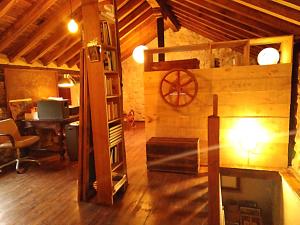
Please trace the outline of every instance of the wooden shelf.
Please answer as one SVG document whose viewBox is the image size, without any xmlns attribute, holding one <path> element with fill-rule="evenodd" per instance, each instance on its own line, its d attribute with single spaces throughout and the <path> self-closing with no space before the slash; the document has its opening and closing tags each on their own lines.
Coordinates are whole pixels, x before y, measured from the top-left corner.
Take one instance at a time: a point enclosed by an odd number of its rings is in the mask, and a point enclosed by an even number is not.
<svg viewBox="0 0 300 225">
<path fill-rule="evenodd" d="M 118 76 L 119 75 L 117 71 L 104 71 L 105 76 L 106 75 L 110 75 L 108 76 L 114 75 Z"/>
<path fill-rule="evenodd" d="M 119 98 L 121 96 L 119 95 L 109 95 L 111 96 L 106 96 L 107 99 Z"/>
<path fill-rule="evenodd" d="M 117 193 L 120 188 L 126 183 L 127 179 L 127 178 L 126 174 L 124 174 L 121 179 L 117 181 L 113 181 L 113 195 Z"/>
<path fill-rule="evenodd" d="M 122 167 L 124 163 L 123 162 L 119 162 L 119 163 L 112 164 L 111 168 L 112 166 L 112 172 L 116 171 L 117 170 L 121 167 Z"/>
<path fill-rule="evenodd" d="M 109 51 L 116 51 L 116 47 L 109 45 L 101 45 L 101 49 L 105 50 L 104 51 L 108 50 Z"/>
<path fill-rule="evenodd" d="M 108 121 L 109 124 L 119 121 L 121 121 L 121 118 L 118 118 Z"/>
<path fill-rule="evenodd" d="M 111 148 L 117 145 L 122 142 L 122 139 L 119 140 L 110 145 L 110 149 Z"/>
</svg>

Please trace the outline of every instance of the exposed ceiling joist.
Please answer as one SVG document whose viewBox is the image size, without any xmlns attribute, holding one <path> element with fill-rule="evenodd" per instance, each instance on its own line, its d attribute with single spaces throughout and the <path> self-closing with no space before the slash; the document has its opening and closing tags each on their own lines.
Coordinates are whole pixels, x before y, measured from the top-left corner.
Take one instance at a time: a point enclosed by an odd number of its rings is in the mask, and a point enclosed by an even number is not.
<svg viewBox="0 0 300 225">
<path fill-rule="evenodd" d="M 68 38 L 64 40 L 55 47 L 55 50 L 48 54 L 44 56 L 41 60 L 44 65 L 48 65 L 51 62 L 55 60 L 61 56 L 67 51 L 75 45 L 81 39 L 78 37 L 68 37 Z"/>
<path fill-rule="evenodd" d="M 64 64 L 70 60 L 74 57 L 79 53 L 81 48 L 82 48 L 82 44 L 80 39 L 79 42 L 78 42 L 71 48 L 67 51 L 61 56 L 56 60 L 57 65 L 60 66 Z"/>
<path fill-rule="evenodd" d="M 274 2 L 271 3 L 269 2 L 258 0 L 241 0 L 243 1 L 237 0 L 233 0 L 236 2 L 242 4 L 251 8 L 259 11 L 273 16 L 286 21 L 293 23 L 297 25 L 300 25 L 300 11 L 294 9 Z"/>
<path fill-rule="evenodd" d="M 4 16 L 12 7 L 15 3 L 14 1 L 10 0 L 2 0 L 0 3 L 0 18 Z"/>
<path fill-rule="evenodd" d="M 283 5 L 288 6 L 292 8 L 300 7 L 300 1 L 298 0 L 273 0 L 271 1 L 276 2 Z"/>
<path fill-rule="evenodd" d="M 174 32 L 179 31 L 179 30 L 181 26 L 175 15 L 173 13 L 170 8 L 165 2 L 165 1 L 160 0 L 156 0 L 159 5 L 163 15 L 164 15 L 165 18 L 167 18 L 167 22 L 168 24 Z"/>
<path fill-rule="evenodd" d="M 273 27 L 274 31 L 281 31 L 285 33 L 300 35 L 300 26 L 296 25 L 275 17 L 258 11 L 238 3 L 231 0 L 204 0 L 210 2 L 219 6 L 225 9 L 227 9 L 254 20 L 255 20 L 261 24 L 260 26 L 264 28 L 265 26 L 266 25 L 272 27 Z M 197 0 L 198 3 L 201 0 Z"/>
<path fill-rule="evenodd" d="M 132 12 L 124 18 L 123 19 L 119 21 L 119 30 L 120 32 L 126 28 L 128 26 L 134 21 L 138 18 L 140 17 L 150 9 L 149 3 L 148 5 L 147 2 L 145 2 L 139 6 L 136 10 Z"/>
<path fill-rule="evenodd" d="M 0 52 L 2 51 L 12 43 L 33 23 L 42 15 L 54 4 L 56 0 L 46 0 L 42 1 L 36 1 L 34 5 L 32 6 L 28 12 L 27 12 L 12 25 L 2 36 L 0 40 Z"/>
<path fill-rule="evenodd" d="M 59 11 L 58 11 L 47 21 L 43 24 L 41 26 L 33 35 L 29 37 L 27 41 L 23 44 L 21 49 L 19 49 L 14 53 L 10 55 L 9 56 L 10 60 L 13 61 L 18 57 L 22 56 L 28 52 L 37 45 L 39 41 L 45 37 L 48 33 L 60 24 L 59 22 L 62 21 L 66 21 L 69 16 L 68 12 L 70 8 L 70 4 L 67 0 L 61 7 Z M 73 10 L 75 10 L 80 6 L 81 2 L 80 0 L 72 0 L 72 6 Z"/>
<path fill-rule="evenodd" d="M 131 0 L 127 2 L 126 3 L 124 6 L 117 10 L 117 16 L 119 21 L 121 21 L 123 19 L 138 8 L 143 2 L 144 1 L 136 0 Z"/>
<path fill-rule="evenodd" d="M 80 62 L 80 53 L 79 53 L 76 55 L 71 59 L 67 62 L 67 64 L 69 67 L 73 67 L 75 65 Z"/>
</svg>

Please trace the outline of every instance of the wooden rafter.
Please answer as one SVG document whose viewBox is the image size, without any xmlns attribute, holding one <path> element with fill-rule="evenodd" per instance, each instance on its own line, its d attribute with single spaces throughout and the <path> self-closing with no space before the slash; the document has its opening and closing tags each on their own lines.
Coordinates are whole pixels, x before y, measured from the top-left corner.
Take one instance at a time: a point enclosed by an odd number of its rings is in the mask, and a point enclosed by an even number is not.
<svg viewBox="0 0 300 225">
<path fill-rule="evenodd" d="M 0 3 L 0 18 L 4 16 L 12 7 L 16 2 L 11 0 L 2 0 Z"/>
<path fill-rule="evenodd" d="M 53 14 L 51 18 L 43 24 L 41 26 L 33 35 L 29 37 L 27 41 L 23 44 L 21 48 L 19 49 L 14 53 L 10 55 L 9 56 L 10 60 L 13 61 L 18 57 L 22 56 L 28 52 L 38 44 L 38 42 L 46 36 L 50 30 L 54 30 L 60 23 L 58 22 L 66 20 L 69 16 L 68 12 L 70 8 L 70 4 L 67 0 L 61 7 L 60 10 Z M 80 6 L 81 2 L 80 0 L 72 0 L 72 4 L 73 10 L 75 10 Z"/>
<path fill-rule="evenodd" d="M 62 65 L 71 59 L 78 54 L 79 54 L 80 50 L 82 47 L 82 45 L 81 40 L 78 42 L 71 48 L 67 51 L 61 56 L 56 60 L 57 65 L 60 66 Z"/>
<path fill-rule="evenodd" d="M 24 13 L 22 17 L 17 20 L 2 36 L 0 40 L 0 52 L 2 51 L 12 43 L 33 23 L 42 15 L 54 4 L 56 0 L 46 0 L 44 1 L 36 1 L 34 5 L 30 8 L 30 10 Z"/>
<path fill-rule="evenodd" d="M 232 28 L 229 29 L 236 31 L 235 32 L 246 34 L 250 37 L 256 37 L 269 36 L 270 34 L 269 32 L 263 31 L 260 30 L 248 25 L 241 22 L 237 19 L 234 19 L 234 15 L 229 16 L 225 14 L 208 9 L 198 5 L 187 2 L 174 1 L 172 0 L 171 2 L 172 6 L 176 8 L 176 9 L 180 9 L 185 11 L 191 13 L 208 21 L 214 22 L 216 21 L 220 23 L 228 26 Z"/>
<path fill-rule="evenodd" d="M 198 1 L 186 0 L 184 1 L 188 3 L 192 6 L 200 8 L 204 14 L 210 13 L 214 13 L 214 17 L 215 17 L 217 13 L 219 16 L 227 17 L 226 18 L 230 19 L 230 21 L 235 21 L 235 23 L 238 23 L 242 25 L 242 26 L 246 25 L 252 29 L 252 30 L 256 31 L 258 35 L 263 36 L 271 36 L 275 34 L 276 32 L 276 35 L 282 35 L 283 33 L 274 29 L 273 27 L 267 25 L 261 26 L 263 25 L 262 23 L 258 21 L 235 12 L 216 4 L 212 4 L 212 2 L 204 0 L 202 1 L 196 0 Z M 176 0 L 176 3 L 180 1 Z"/>
<path fill-rule="evenodd" d="M 247 6 L 254 9 L 273 16 L 287 21 L 295 24 L 300 25 L 300 11 L 297 10 L 274 2 L 271 3 L 269 2 L 258 0 L 241 0 L 243 1 L 238 0 L 234 0 L 234 1 Z"/>
<path fill-rule="evenodd" d="M 79 53 L 76 55 L 71 59 L 67 62 L 67 64 L 69 67 L 73 67 L 74 66 L 78 63 L 80 62 L 80 53 Z"/>
<path fill-rule="evenodd" d="M 173 31 L 178 31 L 180 28 L 180 24 L 177 19 L 176 17 L 171 10 L 169 5 L 166 4 L 165 1 L 160 0 L 156 0 L 160 7 L 163 15 L 169 19 L 169 24 Z"/>
<path fill-rule="evenodd" d="M 300 35 L 300 26 L 296 25 L 275 17 L 258 11 L 248 7 L 240 4 L 231 0 L 204 0 L 210 2 L 219 6 L 223 8 L 244 16 L 249 18 L 253 20 L 255 20 L 261 24 L 260 27 L 265 28 L 265 26 L 268 26 L 273 27 L 274 34 L 276 31 L 280 31 L 285 33 L 292 34 Z"/>
<path fill-rule="evenodd" d="M 289 7 L 292 8 L 300 7 L 300 2 L 297 0 L 273 0 L 271 1 L 276 2 L 278 3 Z"/>
<path fill-rule="evenodd" d="M 173 7 L 173 11 L 175 12 L 179 19 L 180 19 L 180 15 L 187 16 L 196 21 L 202 22 L 210 26 L 215 27 L 222 30 L 232 34 L 241 39 L 246 39 L 250 37 L 258 37 L 258 35 L 254 35 L 251 33 L 247 32 L 242 29 L 239 29 L 229 23 L 224 23 L 224 21 L 222 20 L 215 19 L 212 17 L 208 17 L 207 15 L 203 15 L 199 17 L 198 15 L 193 13 L 193 11 L 187 10 L 182 9 L 181 7 L 179 8 Z"/>
<path fill-rule="evenodd" d="M 125 2 L 127 3 L 123 5 L 117 12 L 117 16 L 119 21 L 120 21 L 130 14 L 132 12 L 138 8 L 143 2 L 144 1 L 138 0 L 131 0 L 127 2 Z"/>
<path fill-rule="evenodd" d="M 78 37 L 70 37 L 64 40 L 60 44 L 56 46 L 55 50 L 50 53 L 51 54 L 46 54 L 41 60 L 44 65 L 48 65 L 48 64 L 61 56 L 67 51 L 75 45 L 81 39 Z"/>
<path fill-rule="evenodd" d="M 128 26 L 119 33 L 120 39 L 122 39 L 128 35 L 135 30 L 135 29 L 143 24 L 145 24 L 145 21 L 152 17 L 152 10 L 150 7 L 145 13 L 135 20 Z"/>
<path fill-rule="evenodd" d="M 119 21 L 119 27 L 120 27 L 119 31 L 121 31 L 128 26 L 134 21 L 138 18 L 140 17 L 150 9 L 149 3 L 145 2 L 139 6 L 138 7 L 137 9 L 132 12 L 124 18 L 123 19 Z"/>
</svg>

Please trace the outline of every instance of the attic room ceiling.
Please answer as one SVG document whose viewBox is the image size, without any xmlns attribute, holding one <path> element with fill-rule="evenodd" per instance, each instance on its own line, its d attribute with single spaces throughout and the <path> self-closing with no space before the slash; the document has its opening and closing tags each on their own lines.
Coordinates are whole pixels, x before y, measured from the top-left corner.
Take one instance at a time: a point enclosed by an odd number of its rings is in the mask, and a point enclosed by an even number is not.
<svg viewBox="0 0 300 225">
<path fill-rule="evenodd" d="M 182 26 L 214 41 L 223 41 L 292 34 L 299 40 L 300 34 L 300 1 L 295 0 L 172 0 L 117 0 L 117 15 L 120 28 L 119 32 L 122 61 L 130 56 L 134 48 L 138 45 L 148 43 L 156 37 L 156 18 L 161 12 L 165 19 L 165 29 L 172 28 L 175 32 Z M 21 57 L 29 64 L 38 61 L 45 65 L 53 62 L 60 66 L 65 64 L 71 67 L 79 63 L 79 54 L 81 47 L 81 34 L 73 35 L 68 32 L 66 26 L 67 22 L 70 17 L 70 0 L 0 0 L 0 53 L 6 56 L 12 62 Z M 79 23 L 81 22 L 81 0 L 72 0 L 72 7 L 74 16 Z M 106 1 L 100 0 L 99 5 Z"/>
</svg>

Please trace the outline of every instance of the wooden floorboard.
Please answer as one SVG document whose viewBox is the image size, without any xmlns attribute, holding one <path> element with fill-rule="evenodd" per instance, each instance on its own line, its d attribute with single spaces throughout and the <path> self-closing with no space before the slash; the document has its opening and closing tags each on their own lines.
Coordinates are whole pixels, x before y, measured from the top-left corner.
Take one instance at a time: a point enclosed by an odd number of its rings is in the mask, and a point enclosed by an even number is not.
<svg viewBox="0 0 300 225">
<path fill-rule="evenodd" d="M 67 160 L 61 162 L 58 156 L 53 156 L 43 160 L 41 166 L 30 165 L 25 174 L 16 174 L 12 167 L 5 170 L 0 176 L 0 225 L 75 225 L 79 224 L 86 225 L 166 225 L 207 224 L 207 177 L 202 174 L 197 176 L 193 175 L 158 172 L 147 172 L 146 164 L 144 124 L 140 123 L 136 127 L 126 131 L 125 135 L 127 156 L 129 186 L 126 192 L 120 196 L 112 207 L 98 205 L 92 202 L 77 202 L 77 163 L 72 163 Z"/>
</svg>

